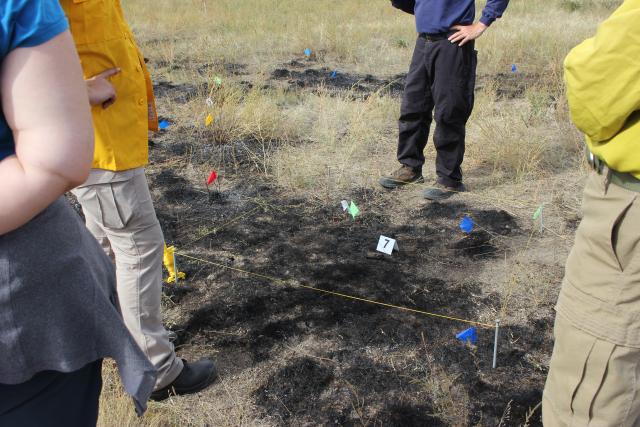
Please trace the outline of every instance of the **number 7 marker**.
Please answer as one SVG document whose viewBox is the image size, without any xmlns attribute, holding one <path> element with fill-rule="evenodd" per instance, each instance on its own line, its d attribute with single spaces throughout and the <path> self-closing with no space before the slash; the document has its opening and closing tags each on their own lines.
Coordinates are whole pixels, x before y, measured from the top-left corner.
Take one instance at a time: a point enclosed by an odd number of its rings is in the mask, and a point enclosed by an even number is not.
<svg viewBox="0 0 640 427">
<path fill-rule="evenodd" d="M 385 236 L 380 236 L 380 237 L 376 251 L 391 255 L 394 250 L 399 251 L 399 248 L 396 240 Z"/>
</svg>

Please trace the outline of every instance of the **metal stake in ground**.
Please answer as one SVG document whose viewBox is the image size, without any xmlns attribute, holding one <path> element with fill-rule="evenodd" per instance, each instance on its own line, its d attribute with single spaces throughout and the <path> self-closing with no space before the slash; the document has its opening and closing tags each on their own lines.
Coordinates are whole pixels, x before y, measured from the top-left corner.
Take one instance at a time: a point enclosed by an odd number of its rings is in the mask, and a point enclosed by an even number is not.
<svg viewBox="0 0 640 427">
<path fill-rule="evenodd" d="M 500 319 L 496 320 L 495 331 L 494 347 L 493 360 L 493 366 L 492 364 L 493 369 L 496 369 L 497 365 L 497 357 L 498 345 L 499 335 Z"/>
</svg>

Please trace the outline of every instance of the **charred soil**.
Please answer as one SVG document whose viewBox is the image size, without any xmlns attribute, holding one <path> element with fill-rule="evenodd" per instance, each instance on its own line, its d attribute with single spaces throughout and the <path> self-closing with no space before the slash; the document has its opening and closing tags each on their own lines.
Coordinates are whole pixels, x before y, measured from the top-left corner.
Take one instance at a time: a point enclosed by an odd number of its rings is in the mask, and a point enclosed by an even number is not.
<svg viewBox="0 0 640 427">
<path fill-rule="evenodd" d="M 511 425 L 522 425 L 530 410 L 540 402 L 546 369 L 535 360 L 545 360 L 551 352 L 552 312 L 548 306 L 533 322 L 502 327 L 497 369 L 491 369 L 494 329 L 478 326 L 479 343 L 474 346 L 457 341 L 454 334 L 475 325 L 354 300 L 300 286 L 307 286 L 412 309 L 492 324 L 501 305 L 492 285 L 478 279 L 485 263 L 501 260 L 514 244 L 526 241 L 530 230 L 504 210 L 477 207 L 454 198 L 446 203 L 426 203 L 417 209 L 403 210 L 388 206 L 395 194 L 374 190 L 354 189 L 351 194 L 337 195 L 334 205 L 290 196 L 262 177 L 248 178 L 255 172 L 241 168 L 223 175 L 208 191 L 204 184 L 205 176 L 174 165 L 199 147 L 192 147 L 179 128 L 161 133 L 154 141 L 149 177 L 156 209 L 168 243 L 175 244 L 181 254 L 201 259 L 178 256 L 179 267 L 189 277 L 185 282 L 164 287 L 175 320 L 169 325 L 178 335 L 176 344 L 181 354 L 206 354 L 217 360 L 222 377 L 233 378 L 253 369 L 251 398 L 263 420 L 282 426 L 321 425 L 437 426 L 446 425 Z M 389 82 L 371 77 L 340 75 L 332 79 L 330 69 L 314 72 L 285 69 L 275 71 L 272 79 L 313 85 L 317 78 L 327 84 L 389 87 Z M 380 234 L 398 239 L 399 251 L 390 256 L 372 257 Z M 342 198 L 357 202 L 362 213 L 354 220 L 339 207 Z M 473 218 L 477 227 L 467 235 L 457 225 L 466 214 Z M 181 87 L 163 83 L 161 95 L 176 98 Z M 528 419 L 529 425 L 540 425 L 539 410 Z"/>
</svg>

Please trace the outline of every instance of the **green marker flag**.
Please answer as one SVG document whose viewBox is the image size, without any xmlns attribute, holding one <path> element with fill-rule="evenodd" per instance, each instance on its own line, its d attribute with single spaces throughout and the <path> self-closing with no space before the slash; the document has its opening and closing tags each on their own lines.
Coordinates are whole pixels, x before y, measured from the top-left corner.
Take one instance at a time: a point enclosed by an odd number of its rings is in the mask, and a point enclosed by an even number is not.
<svg viewBox="0 0 640 427">
<path fill-rule="evenodd" d="M 360 210 L 359 209 L 353 201 L 351 201 L 351 203 L 348 209 L 348 212 L 353 218 L 355 221 L 356 216 L 360 214 Z"/>
<path fill-rule="evenodd" d="M 221 78 L 218 76 L 217 75 L 214 79 L 214 83 L 219 86 L 222 85 L 222 78 Z"/>
<path fill-rule="evenodd" d="M 534 221 L 539 219 L 541 216 L 543 212 L 544 205 L 541 205 L 535 212 L 533 215 L 533 219 Z"/>
</svg>

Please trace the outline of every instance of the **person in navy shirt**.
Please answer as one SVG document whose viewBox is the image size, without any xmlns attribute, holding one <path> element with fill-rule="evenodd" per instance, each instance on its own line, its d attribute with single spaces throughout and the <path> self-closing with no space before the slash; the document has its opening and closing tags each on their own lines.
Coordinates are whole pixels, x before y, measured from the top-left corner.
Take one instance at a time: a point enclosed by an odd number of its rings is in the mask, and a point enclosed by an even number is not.
<svg viewBox="0 0 640 427">
<path fill-rule="evenodd" d="M 488 0 L 479 21 L 474 23 L 476 13 L 474 0 L 393 0 L 394 5 L 402 3 L 401 9 L 415 13 L 416 27 L 419 34 L 407 78 L 401 108 L 397 157 L 401 165 L 398 170 L 380 179 L 380 185 L 391 190 L 407 184 L 424 182 L 422 168 L 425 161 L 423 152 L 426 146 L 432 120 L 436 122 L 434 141 L 436 152 L 436 182 L 424 191 L 424 198 L 431 200 L 442 200 L 466 190 L 462 180 L 461 166 L 464 159 L 466 123 L 473 109 L 477 61 L 475 42 L 496 19 L 500 18 L 508 6 L 509 0 Z"/>
</svg>

